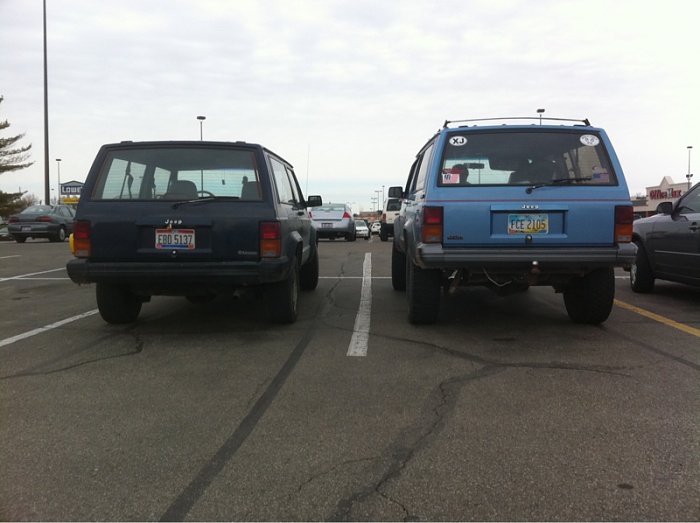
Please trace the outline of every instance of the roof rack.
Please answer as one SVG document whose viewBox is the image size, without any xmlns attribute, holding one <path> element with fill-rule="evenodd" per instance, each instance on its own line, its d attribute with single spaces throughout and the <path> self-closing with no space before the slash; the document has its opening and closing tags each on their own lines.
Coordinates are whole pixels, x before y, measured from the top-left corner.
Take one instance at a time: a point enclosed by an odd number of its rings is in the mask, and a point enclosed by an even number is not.
<svg viewBox="0 0 700 523">
<path fill-rule="evenodd" d="M 486 121 L 503 120 L 533 120 L 540 121 L 545 120 L 575 122 L 580 122 L 587 126 L 591 125 L 588 119 L 578 120 L 580 119 L 571 119 L 547 117 L 534 116 L 532 117 L 507 117 L 487 118 L 477 119 L 455 120 L 446 120 L 442 128 L 446 128 L 449 124 L 453 123 L 476 122 Z"/>
</svg>

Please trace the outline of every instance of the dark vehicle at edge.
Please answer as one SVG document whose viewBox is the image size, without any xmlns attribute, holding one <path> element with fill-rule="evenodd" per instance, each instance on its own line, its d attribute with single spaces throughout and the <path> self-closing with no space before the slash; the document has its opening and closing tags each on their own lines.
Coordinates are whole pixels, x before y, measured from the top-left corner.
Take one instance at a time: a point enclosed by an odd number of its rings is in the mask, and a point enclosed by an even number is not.
<svg viewBox="0 0 700 523">
<path fill-rule="evenodd" d="M 23 243 L 30 238 L 47 238 L 53 242 L 63 242 L 72 233 L 75 213 L 72 207 L 68 205 L 32 205 L 17 214 L 11 216 L 8 220 L 8 232 L 17 243 Z"/>
<path fill-rule="evenodd" d="M 76 284 L 96 283 L 97 308 L 105 321 L 112 323 L 130 323 L 138 317 L 142 304 L 155 295 L 185 296 L 192 303 L 208 301 L 221 294 L 235 295 L 245 290 L 257 290 L 264 294 L 270 319 L 279 323 L 293 323 L 297 317 L 299 289 L 314 290 L 318 282 L 317 243 L 307 208 L 323 203 L 318 195 L 304 199 L 291 164 L 261 145 L 242 142 L 211 142 L 174 141 L 170 142 L 126 142 L 102 145 L 88 174 L 77 209 L 73 246 L 75 258 L 67 264 L 68 275 Z"/>
<path fill-rule="evenodd" d="M 636 259 L 630 270 L 630 283 L 633 291 L 640 293 L 652 292 L 656 278 L 700 287 L 700 184 L 697 184 L 674 202 L 663 202 L 658 205 L 656 215 L 634 221 L 633 226 L 633 240 L 637 247 Z"/>
</svg>

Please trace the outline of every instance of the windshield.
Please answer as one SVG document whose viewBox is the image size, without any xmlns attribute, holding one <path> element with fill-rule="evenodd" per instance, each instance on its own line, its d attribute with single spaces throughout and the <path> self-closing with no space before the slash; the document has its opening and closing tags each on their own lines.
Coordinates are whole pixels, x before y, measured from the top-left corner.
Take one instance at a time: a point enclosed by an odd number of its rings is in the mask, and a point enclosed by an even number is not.
<svg viewBox="0 0 700 523">
<path fill-rule="evenodd" d="M 491 185 L 521 185 L 528 186 L 537 184 L 560 183 L 595 185 L 617 185 L 617 180 L 602 142 L 598 135 L 586 130 L 579 132 L 563 131 L 504 131 L 476 133 L 456 131 L 448 136 L 443 155 L 438 186 L 449 187 Z"/>
<path fill-rule="evenodd" d="M 227 197 L 245 200 L 261 200 L 258 169 L 253 151 L 221 148 L 186 147 L 120 149 L 109 154 L 93 190 L 92 198 L 99 200 L 152 200 L 156 199 L 181 200 L 210 197 Z"/>
</svg>

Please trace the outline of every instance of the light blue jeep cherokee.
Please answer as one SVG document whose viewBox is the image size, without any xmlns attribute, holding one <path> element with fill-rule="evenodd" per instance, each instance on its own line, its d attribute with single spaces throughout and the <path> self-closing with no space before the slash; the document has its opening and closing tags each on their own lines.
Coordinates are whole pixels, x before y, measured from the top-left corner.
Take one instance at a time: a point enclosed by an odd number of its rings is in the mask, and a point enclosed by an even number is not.
<svg viewBox="0 0 700 523">
<path fill-rule="evenodd" d="M 402 198 L 402 211 L 395 221 L 392 257 L 392 285 L 397 290 L 407 290 L 409 322 L 418 324 L 437 322 L 442 290 L 450 293 L 464 285 L 482 285 L 504 294 L 526 290 L 531 286 L 551 286 L 563 295 L 567 312 L 574 322 L 592 324 L 604 322 L 612 310 L 615 289 L 614 267 L 629 268 L 635 258 L 636 249 L 632 241 L 633 208 L 621 166 L 605 130 L 590 126 L 589 121 L 559 120 L 551 125 L 519 122 L 495 125 L 489 120 L 448 121 L 420 150 L 411 168 L 406 187 L 390 187 L 389 196 Z"/>
</svg>

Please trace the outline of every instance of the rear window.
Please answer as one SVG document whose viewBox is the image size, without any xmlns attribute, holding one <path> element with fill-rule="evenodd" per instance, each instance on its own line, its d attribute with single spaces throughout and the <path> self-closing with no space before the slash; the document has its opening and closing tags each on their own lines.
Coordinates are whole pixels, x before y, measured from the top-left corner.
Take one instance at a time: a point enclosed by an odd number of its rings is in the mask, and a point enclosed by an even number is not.
<svg viewBox="0 0 700 523">
<path fill-rule="evenodd" d="M 618 183 L 602 141 L 596 133 L 584 130 L 579 132 L 541 131 L 506 131 L 477 133 L 456 131 L 448 135 L 441 163 L 438 185 L 443 187 L 508 185 L 513 186 L 552 183 L 578 185 L 617 185 Z"/>
<path fill-rule="evenodd" d="M 120 149 L 109 153 L 92 192 L 92 200 L 154 200 L 163 199 L 174 200 L 213 196 L 247 200 L 261 200 L 259 171 L 253 151 L 232 149 L 195 147 L 156 147 L 150 148 Z"/>
</svg>

